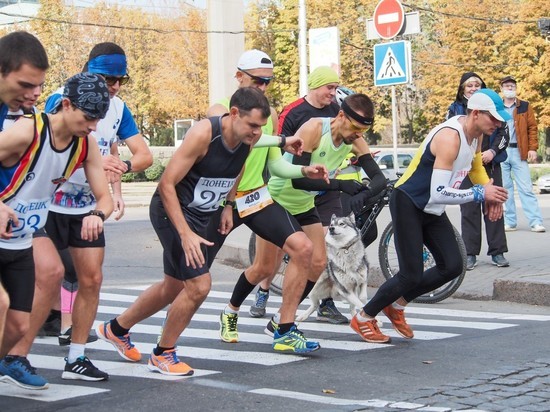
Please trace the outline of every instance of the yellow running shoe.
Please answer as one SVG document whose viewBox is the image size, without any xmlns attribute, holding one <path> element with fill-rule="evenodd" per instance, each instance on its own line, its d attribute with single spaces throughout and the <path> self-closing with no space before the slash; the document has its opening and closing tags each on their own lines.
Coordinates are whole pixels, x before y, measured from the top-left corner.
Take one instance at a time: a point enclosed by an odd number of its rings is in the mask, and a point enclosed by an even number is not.
<svg viewBox="0 0 550 412">
<path fill-rule="evenodd" d="M 219 334 L 222 341 L 230 343 L 236 343 L 239 341 L 239 337 L 237 328 L 238 314 L 231 314 L 233 313 L 226 314 L 223 310 L 220 316 L 220 329 Z"/>
</svg>

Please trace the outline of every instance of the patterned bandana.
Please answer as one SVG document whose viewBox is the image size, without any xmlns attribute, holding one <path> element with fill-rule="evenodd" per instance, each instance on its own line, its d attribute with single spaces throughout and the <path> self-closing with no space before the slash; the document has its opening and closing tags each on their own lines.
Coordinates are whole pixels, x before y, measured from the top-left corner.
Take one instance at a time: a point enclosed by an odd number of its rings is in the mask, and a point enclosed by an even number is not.
<svg viewBox="0 0 550 412">
<path fill-rule="evenodd" d="M 84 72 L 76 75 L 67 80 L 64 87 L 63 97 L 68 98 L 73 105 L 85 113 L 86 115 L 95 119 L 103 119 L 108 111 L 110 99 L 107 84 L 102 76 L 88 72 Z"/>
</svg>

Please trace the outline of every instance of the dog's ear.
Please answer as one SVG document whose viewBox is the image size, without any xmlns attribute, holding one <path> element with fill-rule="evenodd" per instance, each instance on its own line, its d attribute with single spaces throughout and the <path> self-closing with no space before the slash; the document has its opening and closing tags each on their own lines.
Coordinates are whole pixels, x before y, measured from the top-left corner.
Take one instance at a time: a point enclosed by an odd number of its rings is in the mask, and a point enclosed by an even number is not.
<svg viewBox="0 0 550 412">
<path fill-rule="evenodd" d="M 355 215 L 352 211 L 348 216 L 348 217 L 355 225 Z"/>
</svg>

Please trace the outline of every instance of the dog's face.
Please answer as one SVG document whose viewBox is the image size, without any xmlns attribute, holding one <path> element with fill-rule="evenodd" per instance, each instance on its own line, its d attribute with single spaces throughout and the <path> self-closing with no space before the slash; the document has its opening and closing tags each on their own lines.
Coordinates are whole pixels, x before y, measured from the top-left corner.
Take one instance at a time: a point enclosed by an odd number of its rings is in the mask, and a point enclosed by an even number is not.
<svg viewBox="0 0 550 412">
<path fill-rule="evenodd" d="M 343 247 L 350 244 L 360 236 L 360 232 L 356 226 L 353 214 L 345 217 L 337 217 L 333 214 L 331 218 L 331 222 L 328 229 L 326 237 L 326 242 L 336 247 Z"/>
</svg>

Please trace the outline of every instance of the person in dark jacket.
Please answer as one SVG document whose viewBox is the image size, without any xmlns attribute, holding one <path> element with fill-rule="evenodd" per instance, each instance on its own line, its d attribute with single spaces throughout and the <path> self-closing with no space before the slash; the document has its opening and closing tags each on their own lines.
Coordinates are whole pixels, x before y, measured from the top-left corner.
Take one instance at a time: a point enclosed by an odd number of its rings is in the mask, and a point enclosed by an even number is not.
<svg viewBox="0 0 550 412">
<path fill-rule="evenodd" d="M 481 250 L 482 236 L 481 229 L 482 205 L 473 202 L 461 205 L 461 231 L 467 254 L 467 270 L 471 270 L 477 265 L 477 257 Z M 507 157 L 506 149 L 509 138 L 507 127 L 504 123 L 503 127 L 499 128 L 490 136 L 484 135 L 482 143 L 482 159 L 484 167 L 489 177 L 493 179 L 495 185 L 502 186 L 502 174 L 500 165 Z M 491 256 L 492 263 L 500 267 L 510 266 L 508 261 L 503 254 L 508 251 L 503 218 L 491 222 L 485 213 L 484 218 L 488 248 L 487 254 Z M 449 107 L 447 114 L 447 119 L 457 115 L 465 115 L 468 99 L 475 91 L 486 86 L 480 76 L 473 72 L 466 72 L 461 77 L 455 101 Z M 468 177 L 463 180 L 461 189 L 466 189 L 472 187 L 472 183 Z"/>
</svg>

